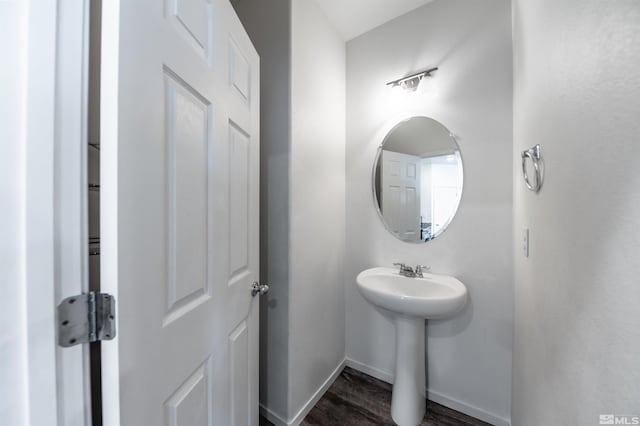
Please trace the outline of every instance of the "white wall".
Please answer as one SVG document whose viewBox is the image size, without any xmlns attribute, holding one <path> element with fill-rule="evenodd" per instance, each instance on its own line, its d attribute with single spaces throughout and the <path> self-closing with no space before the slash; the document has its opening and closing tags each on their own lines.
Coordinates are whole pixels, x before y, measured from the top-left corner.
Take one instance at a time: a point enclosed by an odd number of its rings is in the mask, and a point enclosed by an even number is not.
<svg viewBox="0 0 640 426">
<path fill-rule="evenodd" d="M 512 103 L 511 9 L 509 0 L 436 0 L 347 43 L 347 96 L 346 207 L 347 211 L 346 314 L 346 352 L 353 365 L 388 379 L 392 378 L 394 362 L 394 331 L 392 322 L 366 302 L 356 290 L 355 277 L 361 270 L 400 261 L 410 264 L 429 264 L 434 271 L 454 275 L 467 285 L 471 300 L 463 312 L 450 320 L 432 321 L 428 323 L 428 383 L 430 398 L 497 424 L 508 422 L 510 414 L 513 285 L 512 226 Z M 448 230 L 438 239 L 422 245 L 402 243 L 386 231 L 373 207 L 371 184 L 372 165 L 378 145 L 399 116 L 404 116 L 425 115 L 439 120 L 456 135 L 464 162 L 465 185 L 460 209 Z M 386 82 L 432 66 L 440 67 L 432 79 L 425 79 L 418 92 L 406 95 L 385 86 Z"/>
<path fill-rule="evenodd" d="M 3 61 L 0 72 L 0 206 L 0 339 L 0 423 L 15 425 L 39 425 L 63 420 L 74 426 L 74 419 L 65 418 L 65 401 L 58 397 L 58 387 L 64 384 L 65 374 L 60 374 L 64 361 L 56 358 L 55 325 L 55 308 L 57 261 L 61 255 L 56 252 L 54 194 L 60 176 L 56 171 L 57 132 L 64 135 L 57 126 L 63 119 L 58 116 L 66 105 L 58 105 L 60 96 L 56 96 L 56 54 L 62 50 L 56 43 L 62 32 L 57 30 L 57 20 L 65 9 L 55 2 L 35 5 L 33 1 L 0 1 L 0 49 Z"/>
<path fill-rule="evenodd" d="M 292 131 L 290 185 L 291 191 L 290 266 L 290 331 L 291 335 L 290 358 L 290 415 L 295 415 L 343 362 L 345 350 L 344 278 L 345 228 L 345 44 L 314 0 L 294 0 L 292 4 L 292 72 L 291 91 Z"/>
<path fill-rule="evenodd" d="M 0 206 L 0 254 L 0 328 L 0 392 L 3 396 L 0 400 L 0 418 L 8 424 L 23 425 L 28 417 L 27 374 L 27 337 L 23 331 L 26 321 L 24 262 L 24 248 L 22 244 L 24 233 L 24 142 L 23 113 L 25 106 L 25 79 L 26 13 L 27 5 L 23 2 L 0 2 L 0 39 L 2 44 L 3 64 L 0 68 Z"/>
<path fill-rule="evenodd" d="M 261 74 L 260 79 L 261 95 L 260 116 L 261 120 L 260 189 L 260 281 L 271 285 L 267 297 L 262 297 L 260 309 L 260 403 L 277 416 L 286 419 L 288 414 L 289 360 L 289 202 L 290 123 L 291 13 L 290 0 L 237 0 L 232 3 L 261 58 Z"/>
<path fill-rule="evenodd" d="M 520 425 L 598 424 L 600 414 L 640 415 L 640 261 L 640 169 L 637 162 L 640 157 L 640 3 L 636 0 L 605 2 L 594 0 L 515 0 L 514 5 L 514 149 L 516 267 L 513 402 L 513 424 Z M 537 143 L 541 143 L 546 166 L 546 180 L 538 196 L 525 189 L 519 169 L 519 151 Z M 528 260 L 522 256 L 518 239 L 524 226 L 531 229 L 531 252 Z"/>
<path fill-rule="evenodd" d="M 313 398 L 344 360 L 345 322 L 344 315 L 345 173 L 345 46 L 314 0 L 282 0 L 266 2 L 262 0 L 234 0 L 233 5 L 261 57 L 261 280 L 270 284 L 271 289 L 266 302 L 261 305 L 260 399 L 264 413 L 277 424 L 298 422 L 313 404 Z"/>
</svg>

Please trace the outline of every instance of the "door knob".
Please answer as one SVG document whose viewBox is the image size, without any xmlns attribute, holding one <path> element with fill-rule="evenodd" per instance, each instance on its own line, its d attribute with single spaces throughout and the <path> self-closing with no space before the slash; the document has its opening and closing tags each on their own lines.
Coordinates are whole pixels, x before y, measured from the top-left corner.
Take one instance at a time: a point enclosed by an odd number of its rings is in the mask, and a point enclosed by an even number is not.
<svg viewBox="0 0 640 426">
<path fill-rule="evenodd" d="M 257 296 L 258 294 L 260 295 L 264 295 L 268 293 L 269 291 L 269 286 L 266 284 L 260 284 L 256 281 L 252 283 L 251 289 L 251 293 L 253 297 Z"/>
</svg>

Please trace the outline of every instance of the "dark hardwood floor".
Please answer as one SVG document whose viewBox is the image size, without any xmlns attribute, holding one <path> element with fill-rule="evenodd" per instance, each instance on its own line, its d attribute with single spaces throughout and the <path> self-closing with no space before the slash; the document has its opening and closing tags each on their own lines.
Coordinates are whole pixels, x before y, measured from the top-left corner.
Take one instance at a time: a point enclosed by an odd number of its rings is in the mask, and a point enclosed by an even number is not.
<svg viewBox="0 0 640 426">
<path fill-rule="evenodd" d="M 348 426 L 395 425 L 391 418 L 390 412 L 391 398 L 391 385 L 347 367 L 307 416 L 301 425 L 306 426 Z M 427 405 L 427 412 L 420 426 L 479 426 L 488 424 L 428 400 Z M 270 422 L 261 418 L 260 426 L 273 426 Z"/>
<path fill-rule="evenodd" d="M 270 422 L 264 418 L 265 417 L 260 416 L 259 421 L 259 426 L 274 426 L 273 423 Z"/>
</svg>

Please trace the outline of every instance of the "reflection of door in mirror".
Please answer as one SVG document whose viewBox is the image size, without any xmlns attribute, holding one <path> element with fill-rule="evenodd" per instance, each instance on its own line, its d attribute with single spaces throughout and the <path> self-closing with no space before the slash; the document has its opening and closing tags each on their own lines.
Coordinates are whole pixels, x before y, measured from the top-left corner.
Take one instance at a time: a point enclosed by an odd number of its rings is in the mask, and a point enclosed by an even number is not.
<svg viewBox="0 0 640 426">
<path fill-rule="evenodd" d="M 448 225 L 452 218 L 458 205 L 459 195 L 459 183 L 462 179 L 459 175 L 459 169 L 455 161 L 455 155 L 442 156 L 432 157 L 426 160 L 430 163 L 431 177 L 430 182 L 432 195 L 431 200 L 432 235 L 437 235 Z"/>
<path fill-rule="evenodd" d="M 444 232 L 455 214 L 461 199 L 463 183 L 463 165 L 459 147 L 454 137 L 440 122 L 427 117 L 413 117 L 399 123 L 388 132 L 379 148 L 373 167 L 373 192 L 375 207 L 387 229 L 400 240 L 410 242 L 430 241 Z"/>
<path fill-rule="evenodd" d="M 420 241 L 421 237 L 420 201 L 421 171 L 421 157 L 383 150 L 381 154 L 381 182 L 382 190 L 380 194 L 382 213 L 390 230 L 403 241 Z"/>
</svg>

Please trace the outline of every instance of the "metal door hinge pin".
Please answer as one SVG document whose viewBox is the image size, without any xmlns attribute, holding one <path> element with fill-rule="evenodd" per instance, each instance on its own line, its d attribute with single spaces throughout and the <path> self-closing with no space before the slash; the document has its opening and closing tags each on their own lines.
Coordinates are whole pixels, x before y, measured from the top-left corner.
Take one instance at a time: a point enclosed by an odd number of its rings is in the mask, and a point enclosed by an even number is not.
<svg viewBox="0 0 640 426">
<path fill-rule="evenodd" d="M 115 315 L 115 299 L 108 294 L 93 292 L 69 297 L 63 300 L 58 306 L 58 344 L 63 347 L 68 347 L 83 343 L 88 343 L 106 340 L 111 340 L 116 336 Z"/>
</svg>

